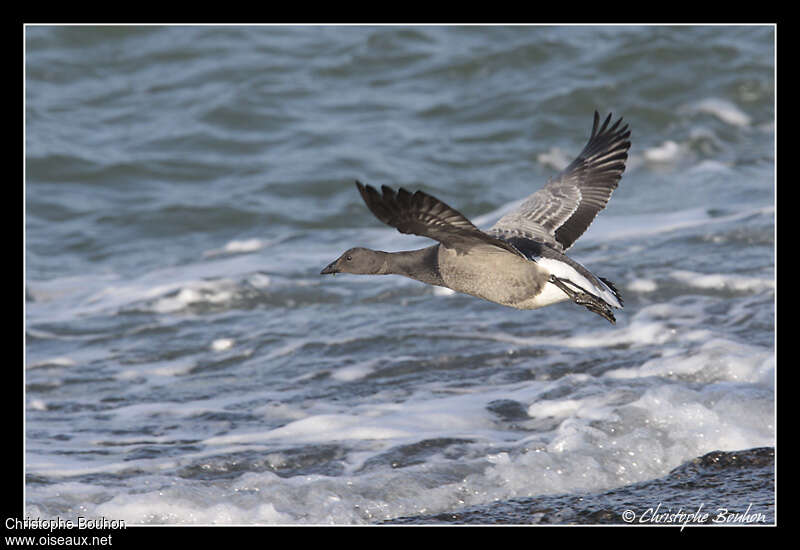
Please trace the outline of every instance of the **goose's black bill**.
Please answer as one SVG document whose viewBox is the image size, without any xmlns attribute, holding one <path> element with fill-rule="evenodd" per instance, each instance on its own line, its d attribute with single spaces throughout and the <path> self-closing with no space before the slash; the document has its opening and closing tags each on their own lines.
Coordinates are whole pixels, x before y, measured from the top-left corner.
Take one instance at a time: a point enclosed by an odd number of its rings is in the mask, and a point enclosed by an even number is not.
<svg viewBox="0 0 800 550">
<path fill-rule="evenodd" d="M 334 261 L 324 268 L 324 269 L 319 273 L 323 275 L 328 274 L 334 274 L 339 272 L 336 266 L 337 262 L 338 261 Z"/>
</svg>

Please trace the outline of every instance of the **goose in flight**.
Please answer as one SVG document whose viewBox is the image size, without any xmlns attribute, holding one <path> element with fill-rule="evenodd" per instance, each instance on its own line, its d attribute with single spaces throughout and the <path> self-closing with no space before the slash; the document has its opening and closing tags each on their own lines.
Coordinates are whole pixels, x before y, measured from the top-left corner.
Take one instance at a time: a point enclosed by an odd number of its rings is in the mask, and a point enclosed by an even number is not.
<svg viewBox="0 0 800 550">
<path fill-rule="evenodd" d="M 427 237 L 439 243 L 419 250 L 386 252 L 359 247 L 349 249 L 322 270 L 321 274 L 349 273 L 358 274 L 397 274 L 518 309 L 535 309 L 570 299 L 614 324 L 615 318 L 612 308 L 622 308 L 622 298 L 612 282 L 594 274 L 564 253 L 584 233 L 595 217 L 606 205 L 623 174 L 630 146 L 630 132 L 620 119 L 610 125 L 611 113 L 601 122 L 596 110 L 589 142 L 574 161 L 486 231 L 480 230 L 459 212 L 433 196 L 419 190 L 413 193 L 401 188 L 397 191 L 385 185 L 379 190 L 356 181 L 357 188 L 370 211 L 381 221 L 404 233 Z"/>
</svg>

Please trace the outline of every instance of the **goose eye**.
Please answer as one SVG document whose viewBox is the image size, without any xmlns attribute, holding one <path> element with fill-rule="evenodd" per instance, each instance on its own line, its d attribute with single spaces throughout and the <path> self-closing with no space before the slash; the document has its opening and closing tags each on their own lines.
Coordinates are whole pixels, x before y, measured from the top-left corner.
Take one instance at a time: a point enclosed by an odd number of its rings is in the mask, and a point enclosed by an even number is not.
<svg viewBox="0 0 800 550">
<path fill-rule="evenodd" d="M 350 261 L 352 260 L 352 256 L 351 255 L 347 255 L 345 259 L 347 260 L 345 261 Z"/>
</svg>

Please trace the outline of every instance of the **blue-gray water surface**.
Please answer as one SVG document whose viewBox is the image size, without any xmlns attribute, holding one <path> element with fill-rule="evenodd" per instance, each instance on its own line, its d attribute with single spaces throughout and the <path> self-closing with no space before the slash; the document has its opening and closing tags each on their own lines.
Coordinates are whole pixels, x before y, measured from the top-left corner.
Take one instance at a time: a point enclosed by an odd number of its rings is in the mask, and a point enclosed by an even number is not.
<svg viewBox="0 0 800 550">
<path fill-rule="evenodd" d="M 446 518 L 455 511 L 520 499 L 608 492 L 653 481 L 712 451 L 730 452 L 775 446 L 775 149 L 774 28 L 770 26 L 109 26 L 28 26 L 25 30 L 25 513 L 42 518 L 104 517 L 134 523 L 370 524 L 410 516 Z M 426 190 L 485 228 L 571 161 L 589 137 L 594 110 L 623 117 L 633 131 L 627 169 L 607 208 L 570 251 L 570 256 L 616 284 L 626 302 L 614 325 L 569 301 L 534 311 L 515 310 L 399 277 L 319 276 L 320 269 L 352 245 L 391 251 L 423 247 L 427 240 L 400 234 L 376 220 L 361 201 L 353 181 Z M 774 517 L 761 470 L 749 480 L 763 488 L 755 500 L 720 483 L 707 488 L 715 503 Z M 710 501 L 695 492 L 684 506 Z"/>
</svg>

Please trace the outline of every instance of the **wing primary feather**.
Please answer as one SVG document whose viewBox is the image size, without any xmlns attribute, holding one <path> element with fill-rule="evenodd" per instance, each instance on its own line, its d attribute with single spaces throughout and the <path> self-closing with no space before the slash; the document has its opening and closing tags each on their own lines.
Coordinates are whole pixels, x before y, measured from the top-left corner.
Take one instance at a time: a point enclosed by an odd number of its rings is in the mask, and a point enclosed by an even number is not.
<svg viewBox="0 0 800 550">
<path fill-rule="evenodd" d="M 562 251 L 567 249 L 584 233 L 599 211 L 605 207 L 624 171 L 630 145 L 630 131 L 621 117 L 612 123 L 611 112 L 601 121 L 599 113 L 595 110 L 590 138 L 579 155 L 561 172 L 549 180 L 545 186 L 531 195 L 515 210 L 502 217 L 488 232 L 498 235 L 523 235 L 540 241 Z"/>
</svg>

